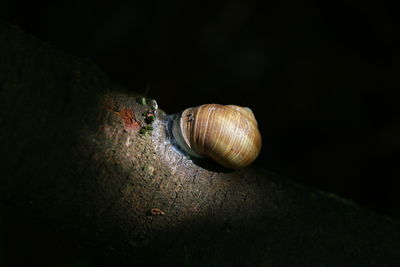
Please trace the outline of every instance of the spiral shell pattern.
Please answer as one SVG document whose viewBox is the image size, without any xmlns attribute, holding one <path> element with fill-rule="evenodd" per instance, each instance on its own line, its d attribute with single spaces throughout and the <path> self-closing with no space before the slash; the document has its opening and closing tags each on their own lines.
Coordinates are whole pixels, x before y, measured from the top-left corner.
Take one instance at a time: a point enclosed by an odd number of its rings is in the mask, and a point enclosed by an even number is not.
<svg viewBox="0 0 400 267">
<path fill-rule="evenodd" d="M 261 136 L 253 112 L 248 108 L 231 105 L 206 104 L 196 107 L 187 109 L 183 111 L 179 121 L 180 131 L 186 147 L 185 150 L 189 149 L 188 153 L 194 156 L 207 156 L 226 168 L 232 169 L 236 169 L 244 167 L 248 165 L 256 159 L 261 149 Z"/>
</svg>

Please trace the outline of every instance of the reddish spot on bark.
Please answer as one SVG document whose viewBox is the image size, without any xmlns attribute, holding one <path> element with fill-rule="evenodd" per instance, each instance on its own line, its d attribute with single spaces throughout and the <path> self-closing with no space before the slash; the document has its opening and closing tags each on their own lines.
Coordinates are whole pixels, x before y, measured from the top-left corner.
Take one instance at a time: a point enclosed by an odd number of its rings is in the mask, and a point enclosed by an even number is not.
<svg viewBox="0 0 400 267">
<path fill-rule="evenodd" d="M 120 117 L 123 120 L 125 129 L 128 130 L 136 130 L 140 128 L 140 124 L 137 121 L 134 114 L 133 110 L 129 109 L 124 109 L 120 111 L 115 111 Z"/>
</svg>

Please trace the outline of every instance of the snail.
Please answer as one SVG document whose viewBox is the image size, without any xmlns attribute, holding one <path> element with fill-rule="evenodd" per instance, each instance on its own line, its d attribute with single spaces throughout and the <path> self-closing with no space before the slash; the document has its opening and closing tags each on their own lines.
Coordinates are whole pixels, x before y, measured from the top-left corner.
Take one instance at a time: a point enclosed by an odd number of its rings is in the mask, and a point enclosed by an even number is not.
<svg viewBox="0 0 400 267">
<path fill-rule="evenodd" d="M 172 134 L 175 139 L 178 146 L 189 155 L 196 158 L 208 157 L 228 169 L 236 169 L 244 167 L 248 165 L 256 159 L 261 149 L 261 137 L 256 120 L 253 113 L 250 108 L 233 105 L 205 104 L 200 106 L 186 109 L 172 121 Z"/>
</svg>

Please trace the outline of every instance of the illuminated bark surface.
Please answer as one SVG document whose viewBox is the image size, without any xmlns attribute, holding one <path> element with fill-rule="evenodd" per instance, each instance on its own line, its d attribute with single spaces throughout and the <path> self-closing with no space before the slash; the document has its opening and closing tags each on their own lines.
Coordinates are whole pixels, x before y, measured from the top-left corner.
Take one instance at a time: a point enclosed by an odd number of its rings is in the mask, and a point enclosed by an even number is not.
<svg viewBox="0 0 400 267">
<path fill-rule="evenodd" d="M 231 173 L 207 162 L 193 162 L 174 149 L 170 142 L 165 116 L 161 110 L 157 110 L 157 118 L 153 123 L 153 130 L 149 135 L 138 133 L 145 124 L 142 113 L 151 110 L 150 105 L 137 103 L 137 94 L 124 93 L 125 89 L 112 81 L 90 62 L 63 54 L 15 28 L 0 22 L 0 101 L 1 141 L 0 196 L 3 201 L 20 210 L 29 210 L 47 222 L 54 224 L 78 239 L 114 255 L 113 261 L 142 265 L 201 266 L 400 266 L 400 224 L 396 222 L 333 196 L 291 182 L 273 173 L 252 167 Z"/>
</svg>

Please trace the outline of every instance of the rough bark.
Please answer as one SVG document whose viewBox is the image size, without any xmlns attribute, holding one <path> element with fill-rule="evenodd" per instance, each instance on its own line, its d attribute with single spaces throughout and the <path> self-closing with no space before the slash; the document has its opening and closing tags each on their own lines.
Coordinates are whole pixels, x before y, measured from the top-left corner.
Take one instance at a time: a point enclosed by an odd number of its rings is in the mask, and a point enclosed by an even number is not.
<svg viewBox="0 0 400 267">
<path fill-rule="evenodd" d="M 208 162 L 194 162 L 175 149 L 171 144 L 165 114 L 159 109 L 151 131 L 148 135 L 138 132 L 145 124 L 142 112 L 151 111 L 149 104 L 138 103 L 136 94 L 124 92 L 124 88 L 111 81 L 96 67 L 88 61 L 65 55 L 15 28 L 0 22 L 0 101 L 1 141 L 0 196 L 3 201 L 53 223 L 83 240 L 113 253 L 119 261 L 133 265 L 212 266 L 400 266 L 400 255 L 398 249 L 400 238 L 400 227 L 399 223 L 328 194 L 296 184 L 270 172 L 254 167 L 232 172 L 221 169 Z M 151 214 L 152 209 L 160 209 L 165 215 Z"/>
</svg>

